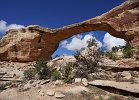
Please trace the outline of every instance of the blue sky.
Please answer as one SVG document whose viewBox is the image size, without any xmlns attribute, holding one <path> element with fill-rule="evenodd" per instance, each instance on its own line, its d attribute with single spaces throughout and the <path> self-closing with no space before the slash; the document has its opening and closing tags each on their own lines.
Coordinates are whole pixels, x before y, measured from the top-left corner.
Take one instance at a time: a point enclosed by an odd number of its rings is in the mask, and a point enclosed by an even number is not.
<svg viewBox="0 0 139 100">
<path fill-rule="evenodd" d="M 103 13 L 108 11 L 124 2 L 125 0 L 1 0 L 0 3 L 0 20 L 8 23 L 6 24 L 9 25 L 13 24 L 18 25 L 22 25 L 26 26 L 35 24 L 46 27 L 55 28 L 56 28 L 71 24 L 86 20 L 93 17 L 103 14 Z M 93 31 L 93 37 L 94 37 L 99 41 L 103 43 L 104 37 L 106 32 L 98 31 Z M 65 54 L 74 54 L 74 52 L 70 50 L 67 50 L 67 48 L 62 48 L 60 45 L 60 48 L 55 52 L 54 56 L 58 54 L 58 55 Z M 73 38 L 71 38 L 67 40 L 68 44 L 71 42 Z M 0 30 L 0 35 L 4 34 L 2 33 L 4 32 Z M 88 33 L 84 33 L 82 39 Z M 3 25 L 0 25 L 0 29 L 2 26 Z"/>
</svg>

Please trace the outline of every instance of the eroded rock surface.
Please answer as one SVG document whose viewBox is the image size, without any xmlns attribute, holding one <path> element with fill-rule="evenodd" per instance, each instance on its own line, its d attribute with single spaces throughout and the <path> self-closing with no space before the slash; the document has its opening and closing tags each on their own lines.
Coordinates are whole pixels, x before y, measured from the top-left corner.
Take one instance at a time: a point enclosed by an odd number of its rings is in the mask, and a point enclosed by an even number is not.
<svg viewBox="0 0 139 100">
<path fill-rule="evenodd" d="M 139 84 L 134 84 L 131 82 L 118 82 L 106 80 L 96 80 L 88 83 L 91 85 L 97 86 L 110 87 L 111 87 L 122 90 L 134 93 L 139 93 Z"/>
<path fill-rule="evenodd" d="M 28 26 L 28 27 L 16 30 L 10 30 L 6 32 L 2 39 L 0 41 L 0 58 L 1 60 L 12 61 L 26 62 L 30 61 L 34 61 L 41 57 L 48 59 L 50 59 L 52 54 L 57 48 L 59 44 L 60 41 L 70 37 L 77 34 L 84 32 L 87 32 L 95 30 L 101 30 L 109 32 L 112 35 L 119 38 L 125 39 L 126 41 L 130 41 L 132 45 L 135 49 L 134 49 L 136 53 L 138 49 L 136 49 L 139 45 L 139 0 L 129 0 L 124 3 L 108 12 L 94 18 L 78 23 L 67 26 L 61 27 L 63 28 L 54 29 L 44 28 L 36 25 L 32 26 Z"/>
</svg>

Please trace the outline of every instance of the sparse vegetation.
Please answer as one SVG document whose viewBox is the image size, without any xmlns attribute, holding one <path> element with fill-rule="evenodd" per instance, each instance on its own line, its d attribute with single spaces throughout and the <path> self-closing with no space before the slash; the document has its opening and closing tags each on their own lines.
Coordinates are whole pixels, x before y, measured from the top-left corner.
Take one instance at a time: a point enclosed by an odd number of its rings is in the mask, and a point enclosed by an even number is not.
<svg viewBox="0 0 139 100">
<path fill-rule="evenodd" d="M 119 100 L 119 98 L 115 95 L 110 95 L 108 99 L 109 100 Z"/>
<path fill-rule="evenodd" d="M 87 55 L 87 57 L 84 56 L 79 53 L 80 54 L 75 55 L 76 60 L 77 60 L 75 64 L 75 68 L 76 72 L 74 73 L 76 73 L 76 77 L 81 77 L 82 78 L 87 77 L 88 74 L 94 72 L 96 72 L 99 66 L 98 67 L 98 62 L 100 57 L 99 53 L 96 51 L 92 51 L 92 49 L 90 48 L 88 48 Z"/>
<path fill-rule="evenodd" d="M 129 58 L 133 57 L 132 47 L 129 42 L 127 42 L 124 48 L 123 54 L 124 52 L 124 58 Z"/>
<path fill-rule="evenodd" d="M 34 66 L 36 71 L 39 76 L 39 79 L 46 79 L 50 78 L 51 74 L 51 70 L 50 69 L 47 65 L 47 63 L 45 59 L 41 58 L 37 60 L 35 65 Z"/>
<path fill-rule="evenodd" d="M 67 83 L 71 83 L 72 79 L 70 76 L 71 74 L 73 64 L 72 63 L 68 63 L 64 68 L 63 70 L 63 74 L 62 72 L 64 78 L 64 82 Z"/>
<path fill-rule="evenodd" d="M 12 81 L 8 81 L 10 82 L 6 82 L 5 85 L 5 86 L 9 86 L 13 84 L 11 83 L 15 83 Z"/>
<path fill-rule="evenodd" d="M 35 66 L 34 64 L 34 68 L 30 68 L 24 71 L 24 80 L 30 80 L 35 78 L 35 75 L 38 75 L 38 78 L 41 79 L 46 79 L 50 78 L 51 74 L 51 70 L 50 69 L 47 65 L 47 61 L 46 63 L 45 59 L 41 58 L 42 59 L 37 60 Z"/>
<path fill-rule="evenodd" d="M 110 52 L 109 60 L 110 59 L 112 59 L 114 62 L 116 59 L 116 54 L 114 52 Z"/>
<path fill-rule="evenodd" d="M 117 52 L 119 48 L 117 46 L 113 46 L 115 47 L 112 47 L 112 52 L 116 53 Z"/>
<path fill-rule="evenodd" d="M 36 71 L 35 68 L 30 68 L 24 71 L 24 80 L 30 80 L 35 78 Z"/>
<path fill-rule="evenodd" d="M 97 41 L 95 39 L 91 39 L 87 41 L 88 43 L 88 47 L 95 46 L 97 46 Z"/>
<path fill-rule="evenodd" d="M 106 57 L 110 57 L 108 58 L 111 59 L 114 61 L 117 59 L 116 54 L 116 53 L 119 49 L 119 47 L 115 46 L 111 48 L 113 49 L 112 50 L 108 52 L 105 53 Z"/>
<path fill-rule="evenodd" d="M 10 82 L 2 83 L 0 85 L 0 93 L 1 91 L 6 89 L 6 85 L 7 86 L 13 85 L 12 84 L 11 80 Z"/>
<path fill-rule="evenodd" d="M 5 84 L 1 83 L 3 84 L 0 84 L 0 91 L 7 89 L 4 87 L 6 87 Z"/>
<path fill-rule="evenodd" d="M 61 75 L 60 71 L 54 70 L 52 73 L 52 79 L 56 80 L 61 79 L 62 76 Z"/>
</svg>

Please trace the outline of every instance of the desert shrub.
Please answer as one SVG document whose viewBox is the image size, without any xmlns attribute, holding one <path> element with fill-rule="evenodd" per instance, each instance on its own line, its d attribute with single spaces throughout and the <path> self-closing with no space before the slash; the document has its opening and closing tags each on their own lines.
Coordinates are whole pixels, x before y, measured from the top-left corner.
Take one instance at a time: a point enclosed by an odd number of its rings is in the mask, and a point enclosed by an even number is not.
<svg viewBox="0 0 139 100">
<path fill-rule="evenodd" d="M 104 100 L 102 96 L 101 97 L 100 95 L 98 100 Z"/>
<path fill-rule="evenodd" d="M 129 58 L 133 57 L 132 47 L 129 42 L 127 42 L 124 48 L 123 55 L 124 53 L 124 58 Z"/>
<path fill-rule="evenodd" d="M 119 98 L 115 95 L 110 95 L 108 99 L 109 100 L 119 100 Z"/>
<path fill-rule="evenodd" d="M 11 80 L 10 82 L 2 83 L 0 85 L 0 93 L 1 91 L 6 89 L 6 85 L 7 86 L 13 85 L 12 84 Z"/>
<path fill-rule="evenodd" d="M 114 52 L 114 53 L 118 51 L 119 48 L 117 46 L 113 46 L 115 47 L 112 47 L 112 52 Z"/>
<path fill-rule="evenodd" d="M 115 76 L 116 81 L 120 81 L 121 78 L 121 74 L 119 73 L 118 72 Z"/>
<path fill-rule="evenodd" d="M 0 83 L 0 91 L 7 89 L 6 88 L 5 89 L 6 85 L 2 83 L 1 85 Z"/>
<path fill-rule="evenodd" d="M 75 67 L 75 77 L 78 78 L 83 78 L 87 77 L 88 71 L 87 66 L 80 63 L 77 63 Z"/>
<path fill-rule="evenodd" d="M 73 63 L 68 63 L 66 66 L 65 65 L 62 73 L 64 78 L 64 82 L 67 83 L 71 83 L 72 79 L 70 76 L 71 74 Z"/>
<path fill-rule="evenodd" d="M 87 41 L 88 43 L 88 47 L 95 46 L 97 46 L 97 41 L 95 39 L 91 39 Z"/>
<path fill-rule="evenodd" d="M 112 46 L 112 50 L 105 53 L 106 57 L 108 57 L 108 58 L 113 60 L 114 62 L 117 58 L 116 55 L 117 57 L 116 53 L 119 49 L 121 47 L 114 46 L 113 48 Z"/>
<path fill-rule="evenodd" d="M 62 77 L 60 72 L 56 70 L 53 71 L 51 77 L 52 75 L 52 79 L 57 80 L 62 78 L 60 77 Z"/>
<path fill-rule="evenodd" d="M 116 54 L 114 52 L 110 52 L 109 60 L 110 59 L 112 59 L 114 62 L 116 59 Z"/>
<path fill-rule="evenodd" d="M 13 81 L 8 81 L 10 82 L 6 82 L 5 85 L 5 86 L 9 86 L 12 85 Z"/>
<path fill-rule="evenodd" d="M 23 74 L 24 74 L 24 80 L 30 80 L 35 78 L 36 71 L 35 68 L 30 68 L 26 70 L 25 70 Z"/>
<path fill-rule="evenodd" d="M 41 58 L 37 60 L 35 65 L 34 66 L 36 71 L 39 76 L 39 79 L 46 79 L 50 78 L 51 74 L 50 66 L 49 68 L 47 65 L 47 61 L 45 59 Z"/>
<path fill-rule="evenodd" d="M 88 48 L 87 55 L 87 57 L 84 56 L 80 54 L 80 53 L 75 55 L 76 60 L 77 60 L 75 64 L 75 73 L 76 77 L 81 77 L 82 78 L 87 77 L 88 74 L 91 73 L 98 71 L 97 69 L 99 68 L 98 63 L 100 59 L 100 56 L 98 52 L 96 51 L 92 51 L 92 49 L 90 48 Z"/>
<path fill-rule="evenodd" d="M 42 58 L 37 60 L 35 66 L 34 64 L 34 68 L 30 68 L 24 71 L 24 80 L 29 80 L 34 79 L 36 74 L 39 76 L 39 79 L 46 79 L 50 78 L 51 74 L 51 70 L 50 69 L 47 65 L 47 61 L 46 63 L 45 59 Z"/>
</svg>

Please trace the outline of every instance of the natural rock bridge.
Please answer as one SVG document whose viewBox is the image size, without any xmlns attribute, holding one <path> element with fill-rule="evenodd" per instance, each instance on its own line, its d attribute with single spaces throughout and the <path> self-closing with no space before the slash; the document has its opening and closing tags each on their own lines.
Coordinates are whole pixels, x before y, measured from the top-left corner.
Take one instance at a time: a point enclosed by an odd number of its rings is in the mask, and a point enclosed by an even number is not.
<svg viewBox="0 0 139 100">
<path fill-rule="evenodd" d="M 17 29 L 8 30 L 10 31 L 6 32 L 2 39 L 0 41 L 0 58 L 1 60 L 10 61 L 17 61 L 21 62 L 34 61 L 41 57 L 48 59 L 50 59 L 53 53 L 58 47 L 60 41 L 70 37 L 74 35 L 95 30 L 101 30 L 109 32 L 111 35 L 120 38 L 127 40 L 125 41 L 130 41 L 130 42 L 133 47 L 133 48 L 137 48 L 139 45 L 139 0 L 129 0 L 124 3 L 108 12 L 94 18 L 78 23 L 63 27 L 62 28 L 54 29 L 45 28 L 40 26 L 28 26 L 28 27 L 16 30 Z"/>
</svg>

